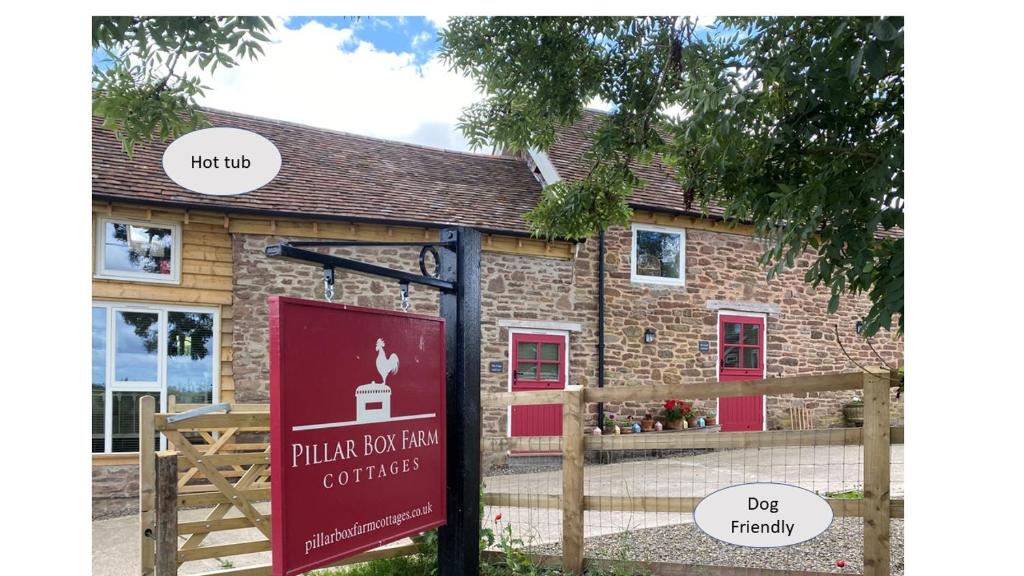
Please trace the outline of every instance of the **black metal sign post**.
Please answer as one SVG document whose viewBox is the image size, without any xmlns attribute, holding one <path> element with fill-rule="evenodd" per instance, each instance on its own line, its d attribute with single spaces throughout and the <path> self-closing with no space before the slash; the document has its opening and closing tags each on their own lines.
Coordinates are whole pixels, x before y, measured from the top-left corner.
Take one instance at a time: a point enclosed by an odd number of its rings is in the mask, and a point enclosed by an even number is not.
<svg viewBox="0 0 1024 576">
<path fill-rule="evenodd" d="M 333 289 L 335 267 L 398 280 L 405 295 L 410 283 L 436 288 L 441 292 L 440 313 L 446 321 L 446 337 L 447 487 L 447 524 L 439 529 L 438 563 L 440 576 L 479 576 L 480 502 L 480 341 L 481 298 L 480 283 L 480 233 L 475 229 L 456 227 L 441 230 L 441 242 L 409 242 L 307 241 L 266 246 L 265 252 L 268 257 L 283 258 L 323 267 L 325 284 Z M 309 250 L 314 247 L 420 247 L 420 275 Z M 427 272 L 426 254 L 431 254 L 438 260 L 434 273 Z"/>
<path fill-rule="evenodd" d="M 448 451 L 447 460 L 447 524 L 439 529 L 438 565 L 440 576 L 479 575 L 480 507 L 480 453 L 481 410 L 480 405 L 480 331 L 481 309 L 480 274 L 480 233 L 467 227 L 442 230 L 441 241 L 454 243 L 455 249 L 443 248 L 440 253 L 441 279 L 455 283 L 455 293 L 442 292 L 440 311 L 446 322 L 447 380 L 446 399 Z"/>
</svg>

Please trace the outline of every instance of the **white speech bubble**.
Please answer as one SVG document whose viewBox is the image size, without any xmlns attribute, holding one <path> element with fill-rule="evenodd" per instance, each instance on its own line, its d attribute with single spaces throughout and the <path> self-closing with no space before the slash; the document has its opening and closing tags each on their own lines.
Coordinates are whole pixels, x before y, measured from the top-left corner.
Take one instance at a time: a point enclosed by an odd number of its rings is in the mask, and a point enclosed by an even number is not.
<svg viewBox="0 0 1024 576">
<path fill-rule="evenodd" d="M 202 194 L 222 196 L 242 194 L 259 188 L 270 182 L 278 173 L 281 167 L 281 154 L 275 145 L 265 137 L 247 130 L 224 127 L 215 127 L 190 132 L 177 139 L 168 146 L 164 153 L 162 162 L 165 173 L 176 183 L 184 188 Z"/>
<path fill-rule="evenodd" d="M 694 512 L 694 521 L 700 529 L 713 538 L 732 544 L 749 547 L 775 547 L 793 545 L 816 537 L 830 527 L 834 517 L 831 507 L 825 499 L 806 489 L 796 486 L 777 483 L 748 483 L 725 488 L 708 495 L 699 503 Z"/>
</svg>

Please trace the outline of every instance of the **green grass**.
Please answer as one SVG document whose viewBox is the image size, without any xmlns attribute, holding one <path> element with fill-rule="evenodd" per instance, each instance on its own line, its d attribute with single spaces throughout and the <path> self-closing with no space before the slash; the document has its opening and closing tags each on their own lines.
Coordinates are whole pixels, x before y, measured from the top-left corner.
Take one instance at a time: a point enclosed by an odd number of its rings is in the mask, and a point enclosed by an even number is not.
<svg viewBox="0 0 1024 576">
<path fill-rule="evenodd" d="M 848 490 L 829 492 L 825 492 L 825 497 L 833 499 L 863 499 L 864 495 L 863 491 L 859 489 L 850 489 Z"/>
</svg>

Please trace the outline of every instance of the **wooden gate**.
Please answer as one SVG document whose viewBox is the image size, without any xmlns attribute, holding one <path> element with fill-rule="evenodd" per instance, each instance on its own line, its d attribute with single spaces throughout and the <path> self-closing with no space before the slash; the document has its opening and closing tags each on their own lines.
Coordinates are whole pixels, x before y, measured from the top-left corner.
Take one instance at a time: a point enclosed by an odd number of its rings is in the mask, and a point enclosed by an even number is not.
<svg viewBox="0 0 1024 576">
<path fill-rule="evenodd" d="M 271 564 L 264 561 L 236 568 L 229 558 L 271 551 L 270 481 L 269 408 L 267 404 L 205 405 L 176 405 L 173 396 L 168 398 L 168 413 L 155 413 L 155 399 L 149 395 L 140 399 L 140 438 L 152 438 L 157 431 L 167 438 L 169 450 L 155 452 L 154 442 L 140 442 L 140 575 L 145 576 L 174 576 L 185 562 L 218 559 L 222 568 L 203 572 L 200 576 L 270 576 Z M 419 547 L 411 544 L 374 550 L 342 561 L 340 565 L 415 553 Z M 198 520 L 180 521 L 179 510 L 200 508 Z M 230 531 L 235 531 L 230 539 L 223 537 Z"/>
</svg>

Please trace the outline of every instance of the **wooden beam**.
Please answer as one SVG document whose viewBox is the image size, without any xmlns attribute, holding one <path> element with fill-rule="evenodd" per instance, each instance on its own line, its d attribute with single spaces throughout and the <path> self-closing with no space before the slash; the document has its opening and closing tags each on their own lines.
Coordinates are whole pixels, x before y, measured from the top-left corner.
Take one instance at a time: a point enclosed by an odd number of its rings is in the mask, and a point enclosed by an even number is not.
<svg viewBox="0 0 1024 576">
<path fill-rule="evenodd" d="M 567 389 L 563 395 L 563 433 L 564 437 L 562 459 L 562 519 L 563 571 L 569 574 L 582 573 L 584 553 L 584 444 L 582 414 L 584 407 L 582 389 L 577 387 L 571 390 Z"/>
<path fill-rule="evenodd" d="M 860 372 L 847 373 L 762 379 L 763 380 L 693 383 L 647 386 L 616 386 L 601 388 L 583 388 L 586 403 L 601 402 L 624 402 L 661 401 L 667 398 L 680 397 L 709 399 L 735 396 L 796 394 L 812 392 L 862 389 L 864 373 Z M 482 401 L 489 407 L 520 405 L 561 403 L 561 390 L 544 390 L 537 391 L 490 393 L 482 396 Z"/>
<path fill-rule="evenodd" d="M 794 394 L 810 392 L 853 390 L 863 388 L 863 373 L 859 372 L 806 376 L 798 376 L 747 381 L 715 382 L 646 386 L 618 386 L 585 389 L 586 402 L 662 401 L 668 398 L 697 398 L 706 399 L 736 396 Z M 528 394 L 526 391 L 516 394 Z"/>
<path fill-rule="evenodd" d="M 894 371 L 891 378 L 878 375 L 864 375 L 864 529 L 864 576 L 889 576 L 891 555 L 890 540 L 890 387 L 899 381 L 898 374 Z"/>
<path fill-rule="evenodd" d="M 218 558 L 267 551 L 271 549 L 271 541 L 268 539 L 237 543 L 209 546 L 179 551 L 177 555 L 177 562 L 185 562 L 213 558 Z"/>
<path fill-rule="evenodd" d="M 224 414 L 204 414 L 176 422 L 168 422 L 169 414 L 156 414 L 155 419 L 157 429 L 161 431 L 192 431 L 234 428 L 247 429 L 260 429 L 269 430 L 269 413 L 261 412 L 235 412 Z"/>
<path fill-rule="evenodd" d="M 692 513 L 704 497 L 700 496 L 677 497 L 673 496 L 632 496 L 588 495 L 583 497 L 583 509 L 587 511 L 610 511 L 656 513 Z M 487 505 L 514 508 L 552 509 L 561 507 L 561 499 L 559 495 L 507 493 L 485 493 L 484 501 Z M 859 517 L 863 515 L 864 503 L 863 499 L 826 499 L 834 514 L 840 517 Z M 891 518 L 903 518 L 904 500 L 891 500 Z"/>
<path fill-rule="evenodd" d="M 147 395 L 139 399 L 139 498 L 140 520 L 139 525 L 140 559 L 140 575 L 145 576 L 153 576 L 155 572 L 155 513 L 154 509 L 156 488 L 155 483 L 154 417 L 155 407 L 155 398 Z"/>
<path fill-rule="evenodd" d="M 484 500 L 487 505 L 496 506 L 530 508 L 560 508 L 560 495 L 520 493 L 484 493 Z"/>
<path fill-rule="evenodd" d="M 154 509 L 155 561 L 155 576 L 177 576 L 177 537 L 177 482 L 178 474 L 177 453 L 173 451 L 162 451 L 155 454 L 155 504 Z M 152 444 L 151 439 L 146 440 Z"/>
<path fill-rule="evenodd" d="M 560 390 L 546 390 L 542 391 L 511 392 L 482 394 L 481 397 L 482 404 L 487 407 L 499 407 L 520 405 L 541 404 L 559 404 L 563 402 L 562 397 L 564 393 Z"/>
</svg>

